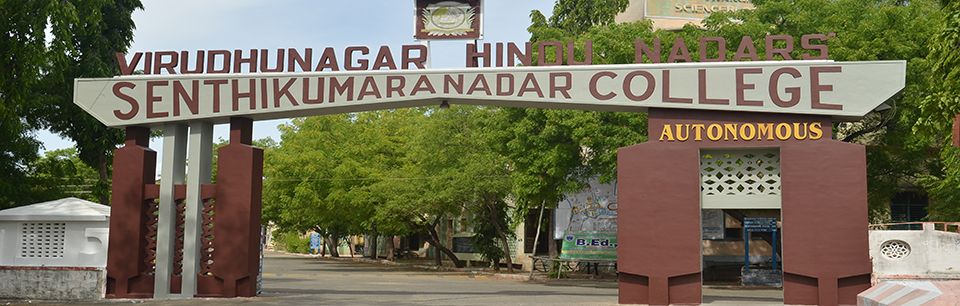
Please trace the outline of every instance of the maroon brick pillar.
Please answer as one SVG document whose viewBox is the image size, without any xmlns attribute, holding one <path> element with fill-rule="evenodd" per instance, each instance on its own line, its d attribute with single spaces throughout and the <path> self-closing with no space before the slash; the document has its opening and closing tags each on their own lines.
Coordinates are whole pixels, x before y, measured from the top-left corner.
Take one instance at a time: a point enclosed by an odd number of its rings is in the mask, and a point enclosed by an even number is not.
<svg viewBox="0 0 960 306">
<path fill-rule="evenodd" d="M 856 295 L 870 287 L 871 264 L 869 259 L 865 147 L 861 145 L 827 140 L 780 147 L 781 165 L 784 290 L 784 304 L 826 305 L 857 304 Z"/>
<path fill-rule="evenodd" d="M 127 127 L 125 145 L 114 151 L 110 227 L 107 264 L 106 298 L 149 298 L 153 296 L 154 280 L 152 273 L 153 267 L 148 263 L 149 249 L 147 240 L 148 230 L 147 220 L 152 217 L 150 207 L 153 201 L 148 194 L 148 186 L 155 184 L 156 152 L 149 148 L 150 129 L 145 127 Z"/>
<path fill-rule="evenodd" d="M 198 285 L 198 295 L 205 296 L 233 297 L 242 296 L 256 296 L 256 279 L 259 272 L 259 260 L 263 151 L 252 146 L 252 119 L 234 117 L 230 121 L 230 143 L 218 150 L 217 175 L 213 223 L 213 263 L 210 270 L 212 277 L 216 279 L 214 288 Z"/>
<path fill-rule="evenodd" d="M 699 159 L 699 151 L 685 146 L 673 146 L 649 142 L 620 149 L 618 153 L 618 244 L 619 300 L 620 304 L 647 304 L 656 305 L 679 304 L 699 304 L 701 300 L 701 249 Z"/>
</svg>

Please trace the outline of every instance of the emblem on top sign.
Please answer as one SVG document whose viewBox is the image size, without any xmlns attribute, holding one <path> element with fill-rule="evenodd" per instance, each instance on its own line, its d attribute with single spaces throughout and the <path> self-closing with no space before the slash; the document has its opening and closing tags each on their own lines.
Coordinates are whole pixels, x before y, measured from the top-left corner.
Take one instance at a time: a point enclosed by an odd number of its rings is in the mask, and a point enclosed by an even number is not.
<svg viewBox="0 0 960 306">
<path fill-rule="evenodd" d="M 417 1 L 417 8 L 419 13 L 418 20 L 416 38 L 421 39 L 477 39 L 480 35 L 479 23 L 477 19 L 479 16 L 479 1 L 422 1 Z"/>
<path fill-rule="evenodd" d="M 426 33 L 431 36 L 461 36 L 473 31 L 472 24 L 476 15 L 475 9 L 468 4 L 454 1 L 445 1 L 429 5 L 421 11 L 424 27 L 421 31 Z"/>
</svg>

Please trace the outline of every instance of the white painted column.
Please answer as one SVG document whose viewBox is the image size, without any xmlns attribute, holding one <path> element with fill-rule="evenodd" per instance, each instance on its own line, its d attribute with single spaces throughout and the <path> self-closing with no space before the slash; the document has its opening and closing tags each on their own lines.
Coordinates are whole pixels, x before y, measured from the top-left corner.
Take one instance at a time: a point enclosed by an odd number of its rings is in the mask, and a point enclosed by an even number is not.
<svg viewBox="0 0 960 306">
<path fill-rule="evenodd" d="M 160 193 L 156 255 L 156 263 L 154 293 L 154 298 L 164 298 L 170 296 L 170 280 L 174 264 L 174 254 L 176 239 L 176 220 L 175 185 L 184 183 L 185 175 L 185 164 L 187 141 L 187 130 L 185 125 L 179 124 L 168 124 L 163 127 L 163 147 L 161 164 Z"/>
<path fill-rule="evenodd" d="M 212 146 L 213 123 L 195 121 L 190 123 L 189 148 L 188 158 L 189 162 L 186 191 L 182 279 L 181 292 L 182 297 L 191 298 L 195 295 L 197 288 L 197 275 L 200 269 L 200 248 L 202 244 L 202 222 L 203 200 L 201 194 L 203 184 L 209 184 L 211 180 Z"/>
</svg>

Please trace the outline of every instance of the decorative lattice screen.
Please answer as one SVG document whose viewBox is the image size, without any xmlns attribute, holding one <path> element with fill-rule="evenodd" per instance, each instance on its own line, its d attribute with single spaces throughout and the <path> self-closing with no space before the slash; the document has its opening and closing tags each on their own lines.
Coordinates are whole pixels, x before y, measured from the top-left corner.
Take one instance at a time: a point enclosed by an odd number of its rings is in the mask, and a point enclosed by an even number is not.
<svg viewBox="0 0 960 306">
<path fill-rule="evenodd" d="M 702 207 L 707 208 L 779 208 L 780 202 L 780 167 L 779 152 L 775 150 L 712 150 L 701 152 L 700 166 Z"/>
<path fill-rule="evenodd" d="M 21 230 L 21 250 L 20 257 L 29 258 L 62 258 L 64 254 L 65 223 L 23 223 Z"/>
</svg>

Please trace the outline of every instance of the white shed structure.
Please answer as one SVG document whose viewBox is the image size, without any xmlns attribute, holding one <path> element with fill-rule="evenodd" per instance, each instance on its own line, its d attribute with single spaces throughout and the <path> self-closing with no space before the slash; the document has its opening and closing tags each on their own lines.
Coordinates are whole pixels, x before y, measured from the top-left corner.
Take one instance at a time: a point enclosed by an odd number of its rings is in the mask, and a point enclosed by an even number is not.
<svg viewBox="0 0 960 306">
<path fill-rule="evenodd" d="M 104 268 L 106 263 L 109 227 L 110 206 L 71 197 L 57 200 L 8 209 L 0 211 L 0 250 L 0 266 L 13 267 L 75 267 Z"/>
</svg>

